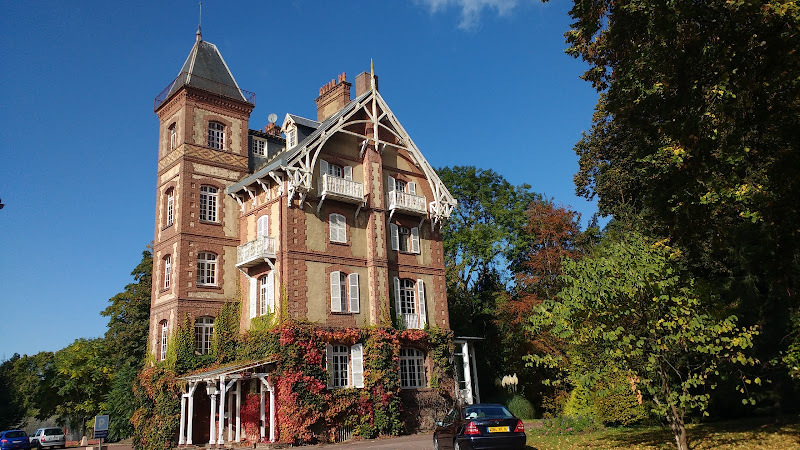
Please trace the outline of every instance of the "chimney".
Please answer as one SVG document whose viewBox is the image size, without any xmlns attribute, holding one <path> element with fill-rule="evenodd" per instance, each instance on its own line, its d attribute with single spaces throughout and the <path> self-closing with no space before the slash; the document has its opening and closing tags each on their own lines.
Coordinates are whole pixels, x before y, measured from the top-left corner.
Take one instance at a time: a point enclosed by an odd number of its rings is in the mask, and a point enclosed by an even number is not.
<svg viewBox="0 0 800 450">
<path fill-rule="evenodd" d="M 355 81 L 356 87 L 356 97 L 357 97 L 370 90 L 371 86 L 370 73 L 365 71 L 358 75 L 357 76 Z M 376 92 L 378 89 L 378 78 L 379 77 L 375 76 L 375 82 Z"/>
<path fill-rule="evenodd" d="M 350 102 L 350 89 L 352 84 L 346 81 L 346 73 L 339 74 L 337 80 L 332 80 L 319 89 L 319 97 L 315 100 L 317 107 L 317 121 L 322 122 L 345 106 Z"/>
<path fill-rule="evenodd" d="M 281 132 L 281 128 L 277 126 L 274 122 L 270 122 L 264 129 L 265 133 L 274 137 L 280 137 Z"/>
</svg>

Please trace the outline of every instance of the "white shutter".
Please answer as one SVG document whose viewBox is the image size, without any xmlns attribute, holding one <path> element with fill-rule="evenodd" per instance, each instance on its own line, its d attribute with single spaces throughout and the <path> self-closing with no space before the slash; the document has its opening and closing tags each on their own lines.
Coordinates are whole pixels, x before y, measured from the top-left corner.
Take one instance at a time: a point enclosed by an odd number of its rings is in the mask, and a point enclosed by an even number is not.
<svg viewBox="0 0 800 450">
<path fill-rule="evenodd" d="M 394 250 L 399 250 L 399 233 L 398 226 L 394 223 L 390 224 L 391 238 L 391 249 Z"/>
<path fill-rule="evenodd" d="M 395 183 L 395 178 L 391 176 L 389 176 L 388 179 L 388 183 L 387 192 L 395 191 L 396 181 Z"/>
<path fill-rule="evenodd" d="M 420 245 L 419 228 L 414 226 L 411 230 L 411 252 L 418 254 L 420 253 Z"/>
<path fill-rule="evenodd" d="M 351 346 L 351 353 L 352 379 L 352 386 L 356 388 L 364 388 L 363 357 L 363 344 L 359 343 Z"/>
<path fill-rule="evenodd" d="M 353 178 L 353 168 L 350 166 L 345 166 L 344 169 L 344 179 L 348 180 L 352 180 Z"/>
<path fill-rule="evenodd" d="M 267 306 L 270 314 L 275 312 L 275 293 L 274 295 L 275 288 L 274 275 L 274 271 L 270 271 L 267 278 Z"/>
<path fill-rule="evenodd" d="M 328 162 L 324 160 L 320 159 L 320 172 L 319 174 L 321 179 L 322 175 L 329 173 L 328 172 Z"/>
<path fill-rule="evenodd" d="M 394 285 L 395 297 L 396 311 L 397 317 L 402 317 L 401 301 L 400 296 L 400 280 L 398 277 L 394 277 Z"/>
<path fill-rule="evenodd" d="M 332 388 L 333 382 L 332 384 L 333 372 L 333 346 L 330 344 L 326 344 L 326 366 L 328 374 L 328 389 Z"/>
<path fill-rule="evenodd" d="M 249 288 L 250 290 L 249 296 L 250 311 L 249 311 L 251 319 L 257 316 L 257 295 L 258 291 L 257 280 L 256 278 L 249 278 L 250 284 Z"/>
<path fill-rule="evenodd" d="M 258 218 L 257 225 L 257 237 L 265 237 L 269 236 L 269 215 L 264 215 Z"/>
<path fill-rule="evenodd" d="M 350 313 L 359 313 L 360 311 L 359 274 L 357 273 L 353 273 L 348 275 L 349 287 Z"/>
<path fill-rule="evenodd" d="M 424 283 L 422 279 L 418 279 L 417 282 L 418 301 L 419 307 L 420 328 L 423 329 L 427 323 L 426 310 L 426 301 L 425 294 Z"/>
<path fill-rule="evenodd" d="M 340 272 L 338 271 L 330 272 L 331 305 L 331 312 L 341 312 L 341 299 L 340 276 Z"/>
<path fill-rule="evenodd" d="M 347 241 L 346 230 L 347 232 L 346 220 L 345 216 L 339 214 L 338 219 L 338 223 L 339 229 L 338 234 L 339 238 L 339 242 L 346 243 Z"/>
<path fill-rule="evenodd" d="M 414 182 L 409 182 L 407 185 L 407 189 L 409 194 L 416 195 L 416 183 Z"/>
</svg>

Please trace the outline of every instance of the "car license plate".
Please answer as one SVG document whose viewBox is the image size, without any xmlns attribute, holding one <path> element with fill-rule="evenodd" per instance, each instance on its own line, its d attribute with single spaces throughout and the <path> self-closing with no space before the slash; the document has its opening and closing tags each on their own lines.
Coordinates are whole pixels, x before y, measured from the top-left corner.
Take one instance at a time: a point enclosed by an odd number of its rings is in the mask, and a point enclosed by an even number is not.
<svg viewBox="0 0 800 450">
<path fill-rule="evenodd" d="M 495 427 L 488 427 L 487 431 L 490 433 L 504 432 L 508 432 L 510 427 L 506 426 L 497 426 Z"/>
</svg>

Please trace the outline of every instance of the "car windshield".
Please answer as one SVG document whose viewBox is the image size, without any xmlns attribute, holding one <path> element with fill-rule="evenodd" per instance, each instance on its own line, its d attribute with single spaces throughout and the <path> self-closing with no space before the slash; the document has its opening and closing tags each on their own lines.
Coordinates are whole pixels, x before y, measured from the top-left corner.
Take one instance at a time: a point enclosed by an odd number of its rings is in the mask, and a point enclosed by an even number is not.
<svg viewBox="0 0 800 450">
<path fill-rule="evenodd" d="M 504 407 L 500 405 L 477 405 L 464 408 L 464 418 L 467 419 L 494 418 L 510 418 L 514 416 Z"/>
<path fill-rule="evenodd" d="M 59 435 L 63 434 L 61 429 L 58 429 L 52 428 L 50 429 L 46 429 L 44 433 L 45 435 L 50 436 Z"/>
<path fill-rule="evenodd" d="M 5 437 L 8 438 L 15 438 L 26 437 L 26 435 L 24 431 L 9 431 L 11 432 L 7 432 Z"/>
</svg>

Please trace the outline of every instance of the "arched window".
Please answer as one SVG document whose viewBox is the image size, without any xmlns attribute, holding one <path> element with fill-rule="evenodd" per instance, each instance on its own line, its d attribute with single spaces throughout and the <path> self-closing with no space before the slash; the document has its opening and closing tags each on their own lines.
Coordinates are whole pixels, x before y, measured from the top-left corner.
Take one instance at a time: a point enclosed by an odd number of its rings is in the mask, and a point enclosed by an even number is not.
<svg viewBox="0 0 800 450">
<path fill-rule="evenodd" d="M 212 148 L 219 149 L 225 149 L 224 141 L 225 143 L 225 125 L 219 122 L 212 121 L 209 122 L 208 135 L 208 146 Z"/>
<path fill-rule="evenodd" d="M 262 276 L 259 280 L 260 287 L 259 291 L 260 307 L 260 314 L 263 315 L 269 313 L 271 314 L 275 312 L 274 285 L 274 272 L 271 271 L 268 275 Z"/>
<path fill-rule="evenodd" d="M 200 317 L 195 320 L 195 352 L 199 354 L 208 354 L 210 351 L 214 325 L 214 318 L 206 316 L 204 317 Z"/>
<path fill-rule="evenodd" d="M 170 143 L 169 147 L 170 151 L 174 150 L 177 146 L 177 134 L 176 125 L 177 124 L 173 123 L 169 126 L 169 133 L 170 139 L 169 143 Z"/>
<path fill-rule="evenodd" d="M 160 343 L 159 360 L 162 361 L 166 359 L 167 348 L 168 332 L 168 324 L 166 320 L 160 322 L 161 327 Z"/>
<path fill-rule="evenodd" d="M 197 258 L 197 286 L 216 286 L 216 278 L 217 254 L 210 252 L 199 252 Z"/>
<path fill-rule="evenodd" d="M 340 243 L 347 243 L 346 226 L 346 219 L 343 215 L 334 213 L 329 215 L 329 221 L 330 241 Z"/>
<path fill-rule="evenodd" d="M 425 354 L 420 350 L 413 348 L 400 348 L 400 372 L 401 388 L 407 389 L 418 388 L 422 388 L 426 387 Z"/>
<path fill-rule="evenodd" d="M 166 255 L 163 259 L 164 280 L 163 287 L 164 289 L 168 289 L 171 284 L 171 255 Z"/>
<path fill-rule="evenodd" d="M 212 222 L 217 222 L 217 205 L 218 189 L 213 186 L 204 185 L 200 187 L 200 209 L 199 218 L 201 221 Z"/>
<path fill-rule="evenodd" d="M 166 192 L 166 222 L 165 226 L 171 226 L 174 221 L 174 188 L 169 188 Z"/>
</svg>

